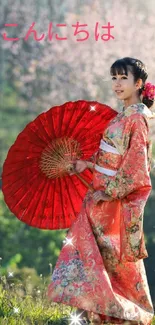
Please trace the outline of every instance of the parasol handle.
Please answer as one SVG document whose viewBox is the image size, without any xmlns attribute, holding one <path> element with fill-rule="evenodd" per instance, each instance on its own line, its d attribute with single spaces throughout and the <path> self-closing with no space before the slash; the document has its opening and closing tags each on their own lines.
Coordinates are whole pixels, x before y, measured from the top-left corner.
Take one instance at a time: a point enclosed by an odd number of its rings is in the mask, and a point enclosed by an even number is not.
<svg viewBox="0 0 155 325">
<path fill-rule="evenodd" d="M 84 179 L 83 178 L 80 174 L 79 176 L 79 174 L 75 169 L 73 166 L 73 164 L 69 164 L 68 166 L 67 164 L 67 171 L 69 171 L 69 172 L 73 171 L 74 173 L 84 184 L 86 186 L 92 191 L 90 192 L 94 192 L 95 191 L 93 187 Z"/>
<path fill-rule="evenodd" d="M 92 192 L 94 192 L 94 188 L 84 179 L 83 178 L 80 174 L 79 176 L 79 173 L 75 172 L 76 176 L 89 188 Z"/>
</svg>

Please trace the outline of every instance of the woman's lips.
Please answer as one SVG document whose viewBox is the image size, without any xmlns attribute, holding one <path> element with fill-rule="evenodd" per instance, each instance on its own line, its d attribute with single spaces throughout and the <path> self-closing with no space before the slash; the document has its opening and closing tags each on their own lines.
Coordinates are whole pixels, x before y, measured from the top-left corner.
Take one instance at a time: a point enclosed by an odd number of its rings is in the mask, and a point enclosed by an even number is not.
<svg viewBox="0 0 155 325">
<path fill-rule="evenodd" d="M 120 90 L 117 90 L 114 92 L 118 93 L 122 93 L 124 91 Z"/>
</svg>

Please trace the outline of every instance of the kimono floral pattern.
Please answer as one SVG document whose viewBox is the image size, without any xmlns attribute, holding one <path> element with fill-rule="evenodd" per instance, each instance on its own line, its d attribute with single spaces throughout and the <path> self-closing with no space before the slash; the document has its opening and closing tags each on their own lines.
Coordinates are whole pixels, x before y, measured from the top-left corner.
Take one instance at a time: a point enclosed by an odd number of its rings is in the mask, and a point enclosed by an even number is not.
<svg viewBox="0 0 155 325">
<path fill-rule="evenodd" d="M 143 259 L 148 257 L 144 239 L 143 224 L 144 208 L 152 188 L 149 172 L 150 170 L 150 161 L 148 157 L 148 149 L 149 143 L 148 132 L 149 130 L 147 120 L 149 116 L 149 109 L 143 104 L 130 105 L 125 111 L 118 114 L 109 124 L 103 135 L 103 139 L 118 149 L 119 155 L 99 149 L 98 152 L 93 155 L 90 160 L 102 167 L 112 169 L 117 171 L 116 176 L 108 176 L 93 169 L 93 179 L 91 183 L 96 191 L 101 189 L 114 199 L 111 201 L 101 201 L 95 205 L 92 195 L 92 191 L 88 190 L 83 201 L 80 213 L 70 228 L 66 237 L 66 242 L 63 246 L 56 264 L 48 290 L 48 296 L 52 301 L 74 306 L 82 309 L 99 313 L 103 320 L 103 323 L 111 322 L 113 324 L 123 324 L 125 320 L 134 321 L 138 324 L 145 325 L 150 325 L 154 314 L 153 306 L 148 285 Z"/>
</svg>

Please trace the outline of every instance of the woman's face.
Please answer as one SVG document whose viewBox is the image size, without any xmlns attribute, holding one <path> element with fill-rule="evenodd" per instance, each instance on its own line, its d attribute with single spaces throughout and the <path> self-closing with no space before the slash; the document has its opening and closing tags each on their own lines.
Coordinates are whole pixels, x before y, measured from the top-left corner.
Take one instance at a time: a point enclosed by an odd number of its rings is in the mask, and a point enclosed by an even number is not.
<svg viewBox="0 0 155 325">
<path fill-rule="evenodd" d="M 121 75 L 117 74 L 116 76 L 112 76 L 112 89 L 115 93 L 117 97 L 118 98 L 122 100 L 131 98 L 134 94 L 134 97 L 138 88 L 136 83 L 134 83 L 134 78 L 133 74 L 129 71 L 128 72 L 128 76 L 124 75 L 126 74 Z"/>
</svg>

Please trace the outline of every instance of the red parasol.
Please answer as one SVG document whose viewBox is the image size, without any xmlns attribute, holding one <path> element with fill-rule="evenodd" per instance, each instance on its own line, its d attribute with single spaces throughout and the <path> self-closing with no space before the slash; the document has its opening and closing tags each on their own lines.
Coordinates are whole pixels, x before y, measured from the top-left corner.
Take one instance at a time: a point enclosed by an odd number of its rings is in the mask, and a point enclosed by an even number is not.
<svg viewBox="0 0 155 325">
<path fill-rule="evenodd" d="M 62 229 L 69 228 L 79 212 L 84 197 L 88 189 L 87 185 L 92 181 L 92 172 L 88 169 L 78 175 L 69 175 L 67 171 L 71 166 L 69 162 L 77 159 L 88 160 L 97 150 L 104 130 L 107 126 L 110 120 L 116 116 L 118 113 L 108 106 L 94 101 L 79 100 L 74 102 L 67 102 L 63 105 L 51 107 L 47 112 L 41 113 L 34 121 L 30 122 L 18 136 L 15 142 L 9 150 L 3 166 L 2 179 L 2 189 L 5 201 L 11 211 L 22 221 L 31 226 L 44 229 Z"/>
</svg>

